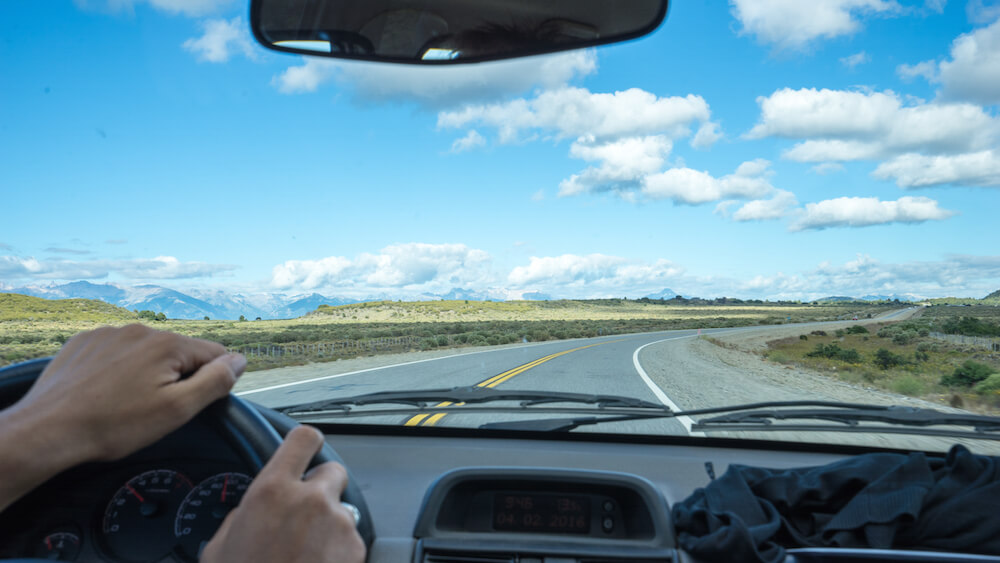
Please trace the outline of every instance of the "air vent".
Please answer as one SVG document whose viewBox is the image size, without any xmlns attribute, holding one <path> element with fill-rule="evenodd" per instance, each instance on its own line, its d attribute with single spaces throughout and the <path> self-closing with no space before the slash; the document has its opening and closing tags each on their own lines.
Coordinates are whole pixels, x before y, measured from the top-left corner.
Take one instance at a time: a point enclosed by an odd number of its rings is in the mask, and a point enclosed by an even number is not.
<svg viewBox="0 0 1000 563">
<path fill-rule="evenodd" d="M 486 555 L 478 554 L 456 553 L 440 554 L 442 553 L 430 553 L 425 555 L 424 560 L 425 563 L 515 563 L 515 558 L 511 555 L 506 556 L 502 555 Z"/>
</svg>

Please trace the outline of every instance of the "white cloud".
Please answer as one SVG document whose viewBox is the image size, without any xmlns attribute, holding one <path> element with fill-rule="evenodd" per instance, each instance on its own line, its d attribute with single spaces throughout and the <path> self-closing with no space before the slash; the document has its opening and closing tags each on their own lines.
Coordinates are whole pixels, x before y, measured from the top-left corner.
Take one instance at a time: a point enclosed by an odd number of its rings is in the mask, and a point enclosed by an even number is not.
<svg viewBox="0 0 1000 563">
<path fill-rule="evenodd" d="M 805 89 L 800 90 L 782 89 L 769 96 L 757 99 L 762 109 L 760 121 L 747 135 L 750 139 L 772 136 L 804 140 L 785 152 L 783 157 L 800 162 L 829 163 L 863 160 L 886 160 L 907 156 L 903 161 L 886 163 L 877 177 L 896 180 L 901 187 L 912 187 L 931 184 L 899 179 L 903 174 L 890 173 L 904 170 L 901 166 L 932 158 L 950 163 L 949 183 L 972 185 L 996 185 L 983 180 L 992 176 L 983 172 L 990 167 L 983 162 L 995 154 L 1000 134 L 1000 119 L 988 113 L 980 106 L 967 103 L 922 103 L 907 106 L 894 92 L 869 92 Z"/>
<path fill-rule="evenodd" d="M 217 12 L 222 8 L 232 4 L 234 0 L 73 0 L 80 9 L 93 9 L 106 10 L 112 12 L 134 12 L 135 5 L 145 2 L 157 9 L 168 13 L 181 14 L 192 17 L 201 16 Z"/>
<path fill-rule="evenodd" d="M 280 74 L 272 78 L 271 84 L 284 94 L 294 94 L 310 92 L 315 92 L 325 82 L 331 79 L 337 71 L 337 63 L 331 60 L 312 57 L 306 59 L 302 66 L 293 66 L 288 68 Z"/>
<path fill-rule="evenodd" d="M 987 105 L 1000 104 L 1000 18 L 990 25 L 959 36 L 953 42 L 950 48 L 950 58 L 942 61 L 924 61 L 913 65 L 905 64 L 899 66 L 896 71 L 902 78 L 909 79 L 921 77 L 932 83 L 940 84 L 939 97 L 943 100 L 958 100 Z M 996 9 L 996 17 L 1000 17 L 1000 5 Z"/>
<path fill-rule="evenodd" d="M 39 260 L 33 257 L 0 256 L 0 277 L 12 280 L 20 279 L 27 280 L 37 279 L 58 280 L 100 279 L 115 276 L 137 280 L 156 280 L 202 278 L 235 270 L 237 266 L 199 262 L 182 262 L 171 256 L 161 256 L 150 259 L 108 260 L 103 259 L 87 260 Z"/>
<path fill-rule="evenodd" d="M 597 254 L 583 255 L 565 254 L 560 256 L 544 257 L 530 257 L 528 265 L 515 267 L 508 275 L 507 281 L 516 287 L 539 286 L 546 288 L 556 288 L 570 296 L 589 295 L 615 295 L 628 288 L 642 287 L 648 290 L 661 289 L 665 284 L 681 275 L 683 270 L 665 259 L 652 262 L 633 261 L 620 257 Z"/>
<path fill-rule="evenodd" d="M 433 107 L 455 106 L 464 103 L 495 99 L 514 94 L 520 94 L 535 88 L 553 89 L 562 87 L 576 79 L 594 73 L 597 68 L 597 58 L 592 50 L 587 50 L 480 64 L 430 67 L 321 60 L 306 57 L 303 65 L 290 67 L 272 79 L 272 83 L 283 93 L 299 93 L 314 92 L 323 84 L 332 80 L 351 90 L 359 102 L 413 101 Z"/>
<path fill-rule="evenodd" d="M 643 137 L 629 137 L 605 143 L 594 142 L 593 138 L 576 140 L 569 149 L 572 157 L 588 161 L 600 161 L 600 166 L 590 167 L 560 183 L 559 196 L 564 196 L 613 190 L 624 191 L 634 191 L 644 177 L 661 169 L 667 156 L 672 149 L 672 143 L 665 135 Z"/>
<path fill-rule="evenodd" d="M 704 99 L 697 95 L 661 97 L 637 88 L 611 93 L 594 93 L 582 88 L 568 87 L 540 92 L 531 99 L 521 98 L 502 103 L 469 105 L 457 110 L 440 112 L 438 116 L 438 127 L 443 129 L 475 126 L 496 128 L 499 143 L 522 142 L 526 139 L 575 139 L 570 148 L 570 156 L 594 164 L 562 181 L 559 187 L 559 196 L 613 192 L 628 201 L 636 201 L 640 194 L 656 197 L 674 197 L 661 195 L 662 184 L 657 177 L 663 169 L 677 139 L 691 135 L 695 125 L 699 127 L 690 144 L 698 148 L 710 146 L 722 136 L 717 124 L 710 121 L 711 111 Z M 725 193 L 744 180 L 732 179 L 717 193 Z M 646 189 L 652 180 L 652 189 Z M 693 195 L 686 200 L 695 201 Z"/>
<path fill-rule="evenodd" d="M 637 88 L 611 93 L 594 93 L 582 88 L 562 88 L 542 92 L 532 99 L 518 99 L 504 103 L 481 105 L 469 105 L 459 110 L 439 112 L 437 125 L 441 128 L 457 128 L 480 124 L 497 128 L 501 142 L 515 142 L 523 132 L 545 131 L 554 133 L 557 138 L 591 137 L 601 139 L 652 134 L 664 134 L 674 138 L 690 134 L 690 124 L 708 121 L 710 117 L 709 106 L 701 96 L 690 95 L 683 97 L 658 97 L 654 94 Z"/>
<path fill-rule="evenodd" d="M 870 62 L 871 58 L 865 51 L 862 51 L 849 56 L 838 59 L 843 65 L 851 69 L 855 68 L 856 66 Z"/>
<path fill-rule="evenodd" d="M 988 150 L 974 153 L 955 155 L 944 155 L 926 156 L 918 154 L 904 154 L 879 165 L 873 174 L 877 178 L 894 180 L 900 187 L 913 188 L 951 184 L 971 186 L 1000 186 L 1000 150 Z"/>
<path fill-rule="evenodd" d="M 692 139 L 690 144 L 693 148 L 700 149 L 708 148 L 715 144 L 723 136 L 717 123 L 706 121 L 700 127 Z"/>
<path fill-rule="evenodd" d="M 236 17 L 230 20 L 216 19 L 201 22 L 205 33 L 197 39 L 189 39 L 182 44 L 183 48 L 195 54 L 199 61 L 219 63 L 228 61 L 233 54 L 238 52 L 251 59 L 256 59 L 255 47 L 248 28 L 242 17 Z"/>
<path fill-rule="evenodd" d="M 353 259 L 335 256 L 314 260 L 290 260 L 273 267 L 271 284 L 276 287 L 305 289 L 330 288 L 341 290 L 373 291 L 399 289 L 422 291 L 444 290 L 489 282 L 492 274 L 489 269 L 491 258 L 485 251 L 470 248 L 462 244 L 441 244 L 407 243 L 387 246 L 377 254 L 364 253 Z"/>
<path fill-rule="evenodd" d="M 900 263 L 890 263 L 877 260 L 868 255 L 858 254 L 855 259 L 840 265 L 823 263 L 813 270 L 794 275 L 778 274 L 754 278 L 751 282 L 734 282 L 726 285 L 751 295 L 769 295 L 773 298 L 799 298 L 812 299 L 832 295 L 862 296 L 907 293 L 930 297 L 973 295 L 980 297 L 996 289 L 1000 281 L 1000 256 L 951 255 L 936 261 L 916 261 Z"/>
<path fill-rule="evenodd" d="M 811 167 L 811 170 L 818 175 L 827 175 L 843 171 L 846 169 L 842 164 L 833 162 L 824 162 Z"/>
<path fill-rule="evenodd" d="M 937 81 L 937 66 L 935 62 L 931 61 L 925 61 L 914 65 L 902 64 L 897 67 L 897 73 L 903 80 L 912 80 L 919 77 L 929 81 Z"/>
<path fill-rule="evenodd" d="M 789 229 L 794 231 L 809 230 L 816 230 L 834 227 L 863 227 L 895 223 L 920 223 L 931 220 L 943 220 L 955 215 L 955 212 L 940 208 L 937 201 L 924 197 L 903 197 L 896 201 L 881 201 L 874 197 L 869 198 L 855 197 L 841 197 L 806 205 L 801 217 Z"/>
<path fill-rule="evenodd" d="M 480 147 L 485 146 L 486 142 L 485 138 L 473 129 L 468 132 L 465 136 L 453 142 L 450 152 L 457 153 L 468 151 Z"/>
<path fill-rule="evenodd" d="M 717 178 L 707 172 L 686 168 L 674 168 L 646 176 L 643 180 L 642 195 L 655 200 L 669 199 L 677 203 L 694 205 L 729 198 L 755 199 L 763 197 L 775 191 L 769 179 L 771 174 L 769 161 L 761 159 L 742 163 L 733 174 Z"/>
<path fill-rule="evenodd" d="M 995 0 L 969 0 L 966 6 L 967 16 L 970 21 L 977 24 L 989 23 L 994 21 L 1000 19 L 1000 3 Z"/>
<path fill-rule="evenodd" d="M 853 34 L 861 28 L 861 17 L 875 14 L 886 15 L 900 13 L 902 8 L 893 0 L 730 0 L 732 15 L 742 24 L 742 32 L 756 36 L 760 41 L 774 44 L 781 48 L 801 48 L 818 39 L 826 39 Z"/>
<path fill-rule="evenodd" d="M 720 203 L 716 208 L 716 213 L 730 217 L 734 220 L 739 222 L 773 220 L 782 218 L 790 214 L 798 205 L 798 201 L 793 193 L 782 190 L 776 190 L 773 196 L 768 199 L 760 199 L 747 202 L 742 205 L 734 213 L 730 210 L 738 205 L 740 201 L 728 200 Z"/>
</svg>

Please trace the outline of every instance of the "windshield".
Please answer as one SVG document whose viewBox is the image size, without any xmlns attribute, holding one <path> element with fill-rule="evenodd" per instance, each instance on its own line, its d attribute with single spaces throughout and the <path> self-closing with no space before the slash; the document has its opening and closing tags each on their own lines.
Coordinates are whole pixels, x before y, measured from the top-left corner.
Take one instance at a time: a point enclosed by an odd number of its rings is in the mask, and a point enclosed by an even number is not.
<svg viewBox="0 0 1000 563">
<path fill-rule="evenodd" d="M 993 416 L 1000 413 L 1000 259 L 995 232 L 1000 183 L 1000 6 L 984 0 L 771 2 L 673 2 L 666 22 L 649 37 L 617 45 L 516 60 L 440 68 L 335 61 L 270 52 L 253 41 L 245 2 L 233 0 L 79 0 L 61 3 L 3 2 L 3 81 L 0 85 L 0 176 L 5 212 L 0 237 L 0 365 L 49 356 L 78 331 L 136 322 L 222 343 L 250 363 L 234 392 L 309 421 L 431 427 L 766 439 L 942 450 L 959 440 L 982 452 L 997 448 L 983 438 L 936 436 L 934 429 L 984 430 L 980 423 L 899 427 L 899 420 L 806 412 L 788 430 L 772 430 L 783 419 L 683 412 L 775 401 L 843 403 Z"/>
</svg>

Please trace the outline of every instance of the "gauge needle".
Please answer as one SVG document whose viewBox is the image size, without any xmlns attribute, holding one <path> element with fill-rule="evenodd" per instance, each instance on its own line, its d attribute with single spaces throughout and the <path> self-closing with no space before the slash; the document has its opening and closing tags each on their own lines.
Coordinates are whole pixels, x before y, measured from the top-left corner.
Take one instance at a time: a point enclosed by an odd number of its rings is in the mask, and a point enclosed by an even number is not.
<svg viewBox="0 0 1000 563">
<path fill-rule="evenodd" d="M 221 501 L 222 502 L 224 503 L 226 499 L 226 494 L 228 483 L 228 474 L 224 479 L 224 485 L 222 490 Z"/>
<path fill-rule="evenodd" d="M 47 537 L 45 538 L 46 544 L 47 546 L 50 551 L 53 549 L 51 542 L 51 537 Z"/>
<path fill-rule="evenodd" d="M 126 483 L 126 487 L 140 502 L 144 503 L 145 501 L 143 497 L 130 485 Z"/>
</svg>

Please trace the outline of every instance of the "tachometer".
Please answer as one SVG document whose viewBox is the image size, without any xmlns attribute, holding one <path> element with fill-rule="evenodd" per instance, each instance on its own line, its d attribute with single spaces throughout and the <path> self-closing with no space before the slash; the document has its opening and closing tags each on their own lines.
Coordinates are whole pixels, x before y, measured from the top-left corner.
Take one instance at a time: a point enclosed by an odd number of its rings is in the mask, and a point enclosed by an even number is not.
<svg viewBox="0 0 1000 563">
<path fill-rule="evenodd" d="M 241 473 L 230 472 L 216 475 L 204 480 L 186 496 L 176 514 L 174 530 L 180 550 L 187 556 L 196 560 L 204 546 L 216 532 L 229 512 L 237 506 L 251 483 L 251 477 Z"/>
<path fill-rule="evenodd" d="M 158 560 L 170 552 L 177 541 L 170 529 L 170 521 L 174 516 L 178 507 L 192 487 L 191 481 L 181 474 L 170 470 L 153 470 L 141 474 L 131 479 L 116 492 L 106 508 L 102 524 L 103 539 L 107 547 L 117 558 L 136 562 Z"/>
</svg>

